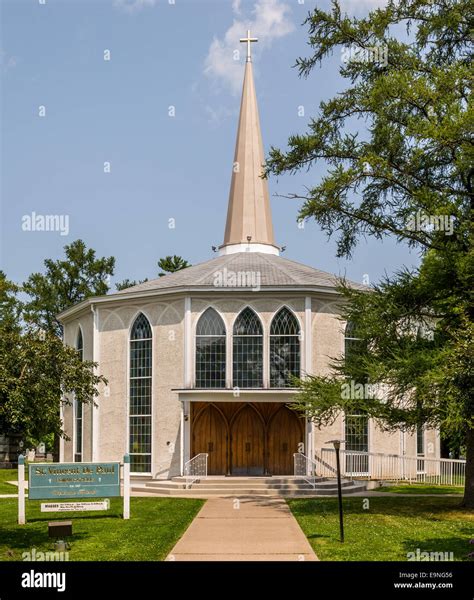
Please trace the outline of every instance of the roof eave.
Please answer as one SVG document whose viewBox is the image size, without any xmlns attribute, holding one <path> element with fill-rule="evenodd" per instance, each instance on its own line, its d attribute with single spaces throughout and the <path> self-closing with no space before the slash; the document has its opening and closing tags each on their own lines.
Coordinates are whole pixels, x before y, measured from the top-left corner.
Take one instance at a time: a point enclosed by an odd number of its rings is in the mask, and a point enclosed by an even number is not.
<svg viewBox="0 0 474 600">
<path fill-rule="evenodd" d="M 208 286 L 180 286 L 178 287 L 168 288 L 161 290 L 157 289 L 102 296 L 92 297 L 88 298 L 73 306 L 57 314 L 57 318 L 62 324 L 71 317 L 89 306 L 107 303 L 111 303 L 120 302 L 124 300 L 148 298 L 158 296 L 175 294 L 198 293 L 216 293 L 223 294 L 241 292 L 245 292 L 245 288 L 231 288 Z M 281 292 L 320 293 L 334 295 L 340 295 L 335 286 L 299 286 L 293 285 L 289 286 L 281 285 L 276 286 L 261 286 L 259 292 Z M 249 293 L 254 293 L 249 287 Z"/>
</svg>

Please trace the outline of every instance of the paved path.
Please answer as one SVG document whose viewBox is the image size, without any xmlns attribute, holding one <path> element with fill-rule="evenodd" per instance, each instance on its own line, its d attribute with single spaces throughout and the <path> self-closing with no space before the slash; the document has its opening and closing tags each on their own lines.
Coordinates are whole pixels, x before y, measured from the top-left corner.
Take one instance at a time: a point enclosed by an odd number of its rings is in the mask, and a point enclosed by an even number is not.
<svg viewBox="0 0 474 600">
<path fill-rule="evenodd" d="M 167 558 L 167 560 L 190 561 L 317 561 L 317 557 L 284 500 L 280 498 L 228 497 L 208 499 L 188 529 Z"/>
</svg>

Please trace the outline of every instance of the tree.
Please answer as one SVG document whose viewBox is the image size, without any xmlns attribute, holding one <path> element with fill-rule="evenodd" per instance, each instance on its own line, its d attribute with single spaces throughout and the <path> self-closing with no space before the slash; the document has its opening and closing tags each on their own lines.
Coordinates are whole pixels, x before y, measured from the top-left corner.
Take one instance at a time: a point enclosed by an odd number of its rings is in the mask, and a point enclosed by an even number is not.
<svg viewBox="0 0 474 600">
<path fill-rule="evenodd" d="M 23 284 L 23 290 L 31 299 L 25 303 L 24 316 L 27 322 L 33 323 L 46 331 L 51 331 L 60 337 L 62 334 L 62 326 L 57 319 L 57 314 L 69 307 L 91 296 L 105 295 L 109 289 L 109 277 L 113 275 L 115 263 L 115 257 L 103 258 L 97 258 L 94 249 L 88 249 L 82 240 L 77 240 L 64 247 L 65 259 L 59 260 L 46 259 L 44 263 L 45 267 L 45 273 L 35 273 L 29 276 L 28 280 Z"/>
<path fill-rule="evenodd" d="M 360 237 L 372 236 L 378 240 L 390 235 L 420 251 L 421 267 L 410 272 L 403 270 L 375 287 L 371 293 L 355 292 L 343 283 L 340 291 L 348 304 L 342 316 L 354 322 L 365 349 L 355 362 L 334 361 L 335 377 L 309 379 L 300 383 L 302 390 L 301 402 L 317 422 L 324 423 L 342 409 L 354 408 L 341 400 L 341 378 L 367 377 L 370 382 L 387 383 L 388 402 L 367 398 L 361 407 L 387 427 L 439 424 L 444 432 L 459 430 L 465 435 L 467 460 L 464 505 L 474 507 L 474 408 L 472 396 L 472 346 L 474 305 L 472 298 L 474 265 L 472 217 L 474 205 L 473 175 L 473 115 L 470 91 L 472 80 L 472 48 L 469 37 L 473 6 L 466 0 L 390 0 L 386 7 L 371 12 L 367 17 L 351 19 L 341 12 L 338 2 L 333 0 L 331 12 L 316 9 L 306 18 L 312 55 L 296 60 L 300 75 L 308 77 L 316 65 L 342 48 L 341 76 L 351 84 L 336 97 L 321 103 L 319 116 L 310 122 L 307 134 L 290 136 L 286 152 L 272 147 L 266 166 L 266 175 L 298 172 L 322 161 L 328 172 L 305 193 L 288 195 L 303 201 L 299 219 L 313 218 L 329 236 L 337 234 L 337 255 L 350 257 Z M 407 40 L 401 41 L 392 35 L 395 27 L 407 26 Z M 354 132 L 355 128 L 364 129 L 363 136 Z"/>
<path fill-rule="evenodd" d="M 10 434 L 20 434 L 26 439 L 40 440 L 53 433 L 57 437 L 65 435 L 62 427 L 59 410 L 60 404 L 71 404 L 69 399 L 73 393 L 76 400 L 85 404 L 91 403 L 98 394 L 98 385 L 106 382 L 105 377 L 95 374 L 93 368 L 96 364 L 82 360 L 75 349 L 64 345 L 61 340 L 53 332 L 46 332 L 30 325 L 23 329 L 20 325 L 21 305 L 16 296 L 18 288 L 6 279 L 4 273 L 0 273 L 0 378 L 0 431 Z"/>
<path fill-rule="evenodd" d="M 165 276 L 166 274 L 173 273 L 188 267 L 191 266 L 188 261 L 177 255 L 167 256 L 158 260 L 158 267 L 162 270 L 158 274 L 159 277 Z"/>
<path fill-rule="evenodd" d="M 135 280 L 131 280 L 127 278 L 120 282 L 117 282 L 115 285 L 117 291 L 121 291 L 148 281 L 148 279 L 146 278 L 142 280 L 137 281 Z"/>
</svg>

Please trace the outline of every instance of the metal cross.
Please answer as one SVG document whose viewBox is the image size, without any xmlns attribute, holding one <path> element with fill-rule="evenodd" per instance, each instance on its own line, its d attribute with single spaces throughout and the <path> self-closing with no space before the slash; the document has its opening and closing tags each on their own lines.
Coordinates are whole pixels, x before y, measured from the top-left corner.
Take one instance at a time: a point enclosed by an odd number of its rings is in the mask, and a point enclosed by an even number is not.
<svg viewBox="0 0 474 600">
<path fill-rule="evenodd" d="M 253 42 L 257 42 L 259 38 L 251 38 L 250 34 L 250 30 L 248 30 L 247 33 L 247 38 L 241 38 L 240 41 L 242 43 L 247 43 L 247 62 L 251 62 L 251 43 Z"/>
</svg>

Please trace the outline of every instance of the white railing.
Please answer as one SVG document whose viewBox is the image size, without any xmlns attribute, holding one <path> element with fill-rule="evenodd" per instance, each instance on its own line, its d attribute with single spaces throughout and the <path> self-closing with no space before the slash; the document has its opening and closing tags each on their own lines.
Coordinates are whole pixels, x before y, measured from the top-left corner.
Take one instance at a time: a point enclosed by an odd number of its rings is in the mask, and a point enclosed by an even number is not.
<svg viewBox="0 0 474 600">
<path fill-rule="evenodd" d="M 316 484 L 316 479 L 319 477 L 318 472 L 318 467 L 317 463 L 310 458 L 300 453 L 293 453 L 294 461 L 294 475 L 303 479 L 315 488 Z"/>
<path fill-rule="evenodd" d="M 185 463 L 184 470 L 185 483 L 186 489 L 189 489 L 193 483 L 202 478 L 207 476 L 207 469 L 208 453 L 200 453 L 195 456 L 191 459 Z"/>
<path fill-rule="evenodd" d="M 420 456 L 407 456 L 390 454 L 350 451 L 341 449 L 340 454 L 341 473 L 344 477 L 383 480 L 429 483 L 435 485 L 452 485 L 463 486 L 465 482 L 465 474 L 466 460 L 425 458 Z M 333 448 L 323 448 L 314 455 L 320 466 L 320 474 L 324 477 L 334 477 L 334 472 L 336 468 L 336 454 Z"/>
</svg>

